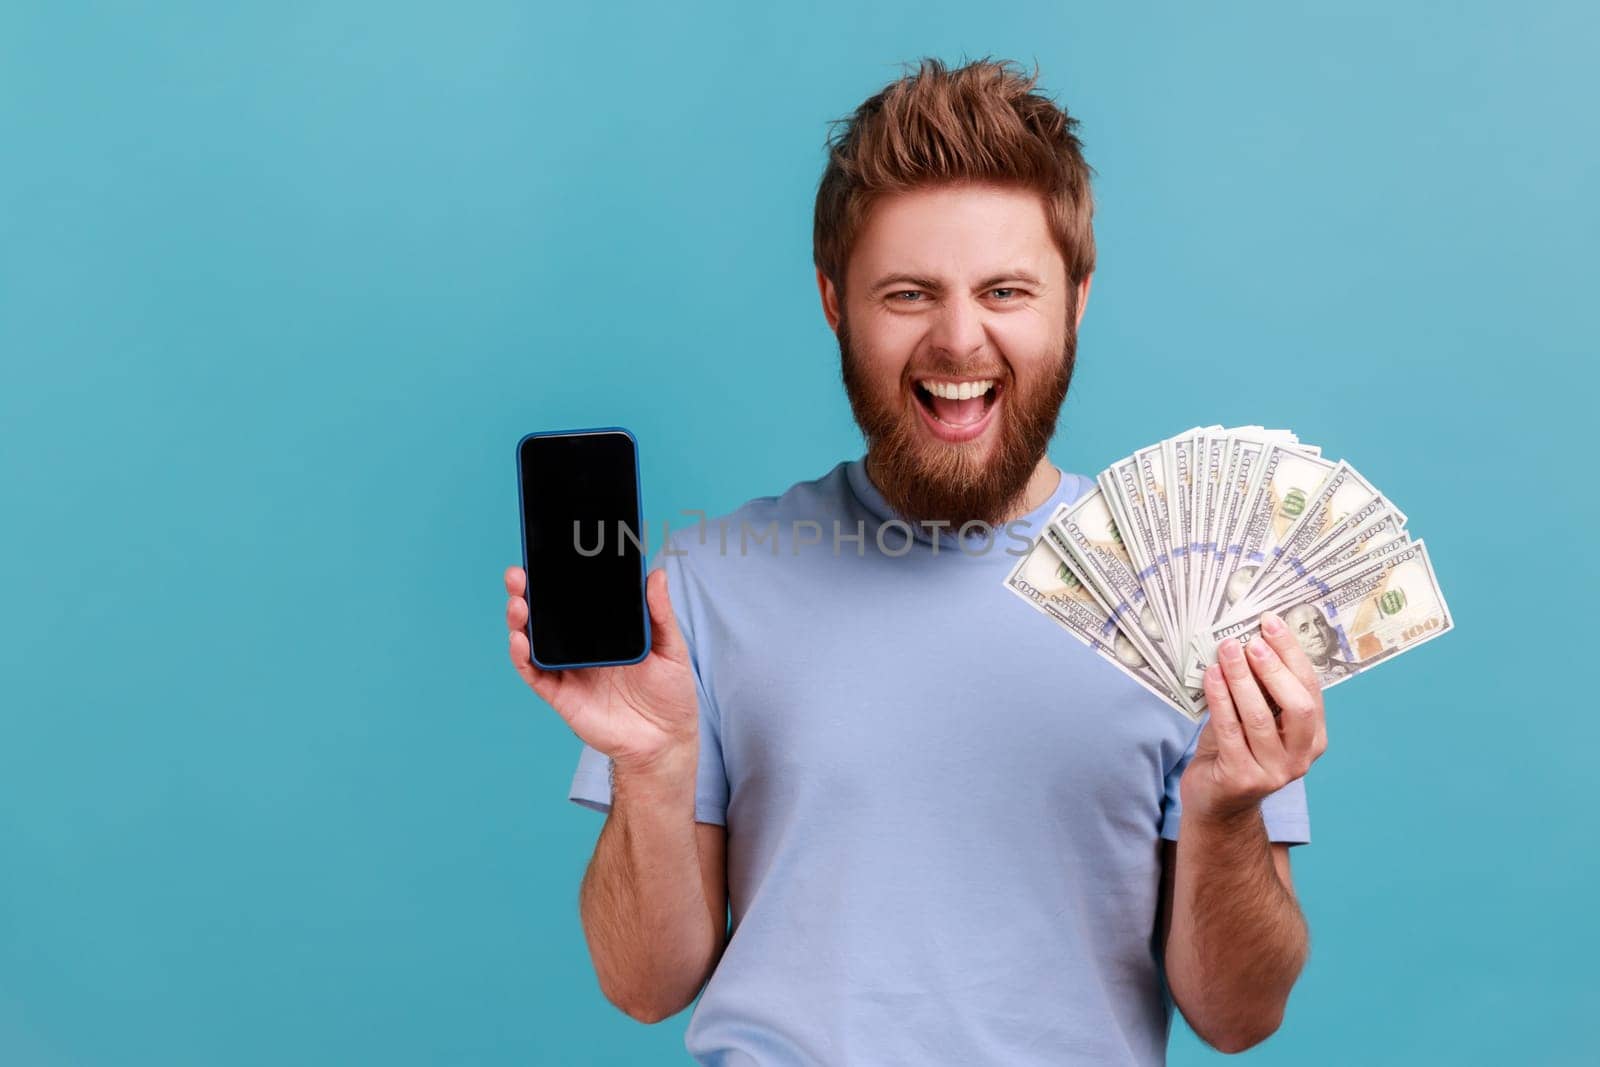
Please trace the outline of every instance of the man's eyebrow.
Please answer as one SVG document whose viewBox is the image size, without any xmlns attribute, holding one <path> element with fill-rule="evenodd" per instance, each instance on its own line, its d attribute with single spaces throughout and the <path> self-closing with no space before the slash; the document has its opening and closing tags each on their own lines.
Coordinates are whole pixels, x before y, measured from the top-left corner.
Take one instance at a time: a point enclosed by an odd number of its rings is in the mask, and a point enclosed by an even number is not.
<svg viewBox="0 0 1600 1067">
<path fill-rule="evenodd" d="M 894 273 L 880 278 L 870 287 L 869 292 L 875 293 L 892 284 L 908 284 L 922 289 L 937 290 L 941 288 L 940 283 L 933 279 L 906 273 Z M 1018 269 L 995 275 L 980 282 L 979 289 L 986 289 L 1005 281 L 1020 281 L 1036 286 L 1044 284 L 1038 278 L 1026 271 Z"/>
<path fill-rule="evenodd" d="M 897 284 L 906 284 L 925 289 L 938 289 L 939 285 L 935 280 L 906 273 L 893 273 L 879 278 L 870 288 L 869 292 L 876 292 L 890 285 Z"/>
</svg>

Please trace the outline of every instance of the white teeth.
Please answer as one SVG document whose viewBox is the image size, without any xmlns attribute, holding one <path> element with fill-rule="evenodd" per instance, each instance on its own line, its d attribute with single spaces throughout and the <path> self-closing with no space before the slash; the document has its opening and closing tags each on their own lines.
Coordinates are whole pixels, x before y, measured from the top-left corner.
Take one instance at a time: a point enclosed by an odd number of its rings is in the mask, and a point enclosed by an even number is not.
<svg viewBox="0 0 1600 1067">
<path fill-rule="evenodd" d="M 967 381 L 958 383 L 953 382 L 921 381 L 921 385 L 935 396 L 947 399 L 968 399 L 984 395 L 994 387 L 994 380 Z"/>
</svg>

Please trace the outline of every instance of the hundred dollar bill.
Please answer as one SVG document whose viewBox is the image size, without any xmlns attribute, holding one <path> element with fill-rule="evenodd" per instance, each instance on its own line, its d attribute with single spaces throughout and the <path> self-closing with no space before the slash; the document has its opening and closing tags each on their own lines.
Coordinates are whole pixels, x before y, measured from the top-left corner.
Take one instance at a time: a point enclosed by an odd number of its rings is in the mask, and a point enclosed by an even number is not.
<svg viewBox="0 0 1600 1067">
<path fill-rule="evenodd" d="M 1370 545 L 1364 553 L 1324 571 L 1309 571 L 1279 589 L 1251 614 L 1256 617 L 1264 610 L 1279 610 L 1296 602 L 1325 595 L 1349 581 L 1351 577 L 1403 550 L 1412 543 L 1409 535 L 1403 531 L 1377 545 Z M 1238 618 L 1215 624 L 1214 631 L 1241 621 L 1248 621 L 1251 616 L 1241 613 Z"/>
<path fill-rule="evenodd" d="M 1275 443 L 1267 445 L 1260 458 L 1255 486 L 1244 510 L 1238 553 L 1229 555 L 1219 576 L 1220 586 L 1205 623 L 1213 624 L 1229 616 L 1248 590 L 1253 589 L 1266 561 L 1336 467 L 1335 463 L 1308 455 L 1294 445 Z"/>
<path fill-rule="evenodd" d="M 1188 660 L 1180 676 L 1185 685 L 1200 686 L 1204 668 L 1214 660 L 1215 634 L 1240 623 L 1256 619 L 1265 610 L 1279 610 L 1298 601 L 1323 595 L 1347 581 L 1354 575 L 1407 547 L 1412 542 L 1403 528 L 1379 543 L 1365 543 L 1360 553 L 1327 563 L 1319 569 L 1302 571 L 1299 575 L 1251 603 L 1248 608 L 1241 608 L 1214 623 L 1210 640 L 1196 639 L 1190 643 Z"/>
<path fill-rule="evenodd" d="M 1165 474 L 1165 494 L 1168 521 L 1167 534 L 1173 576 L 1172 589 L 1176 600 L 1175 615 L 1180 627 L 1180 641 L 1186 640 L 1190 611 L 1188 592 L 1189 546 L 1192 540 L 1192 501 L 1194 445 L 1196 430 L 1191 430 L 1161 442 L 1162 464 Z"/>
<path fill-rule="evenodd" d="M 1252 490 L 1257 483 L 1257 463 L 1266 447 L 1263 441 L 1250 438 L 1234 438 L 1231 442 L 1222 481 L 1218 488 L 1221 495 L 1220 505 L 1213 519 L 1217 523 L 1215 536 L 1207 539 L 1214 546 L 1210 555 L 1203 563 L 1205 574 L 1202 580 L 1197 620 L 1202 626 L 1190 627 L 1197 639 L 1203 625 L 1214 619 L 1215 611 L 1211 607 L 1222 593 L 1222 585 L 1231 558 L 1236 558 L 1242 550 L 1243 525 L 1240 520 Z"/>
<path fill-rule="evenodd" d="M 1178 642 L 1183 641 L 1184 597 L 1177 584 L 1178 573 L 1175 566 L 1164 451 L 1163 442 L 1135 452 L 1133 458 L 1142 496 L 1143 510 L 1154 536 L 1157 562 L 1161 572 L 1162 582 L 1170 599 L 1169 614 L 1177 631 L 1175 635 Z"/>
<path fill-rule="evenodd" d="M 1166 684 L 1112 619 L 1087 591 L 1078 577 L 1055 552 L 1044 537 L 1040 537 L 1009 574 L 1005 583 L 1008 588 L 1149 692 L 1192 720 L 1198 720 L 1200 713 L 1173 686 Z"/>
<path fill-rule="evenodd" d="M 1251 531 L 1247 538 L 1239 569 L 1248 568 L 1255 575 L 1282 543 L 1285 535 L 1300 517 L 1337 465 L 1307 450 L 1304 445 L 1282 446 L 1274 445 L 1268 462 L 1264 462 L 1261 489 L 1254 503 Z"/>
<path fill-rule="evenodd" d="M 1113 465 L 1101 474 L 1099 484 L 1113 508 L 1113 515 L 1137 567 L 1135 575 L 1155 608 L 1169 647 L 1178 647 L 1179 627 L 1171 613 L 1173 598 L 1165 580 L 1160 548 L 1143 505 L 1144 496 L 1134 459 L 1130 457 Z"/>
<path fill-rule="evenodd" d="M 1145 592 L 1133 574 L 1133 563 L 1124 540 L 1111 515 L 1103 492 L 1095 486 L 1075 501 L 1058 509 L 1048 525 L 1060 534 L 1064 548 L 1078 562 L 1092 582 L 1101 591 L 1103 601 L 1115 618 L 1128 620 L 1149 645 L 1152 653 L 1175 678 L 1176 662 Z"/>
<path fill-rule="evenodd" d="M 1203 671 L 1213 660 L 1219 635 L 1251 633 L 1264 609 L 1296 613 L 1297 624 L 1310 635 L 1314 608 L 1358 639 L 1352 647 L 1372 662 L 1449 624 L 1448 612 L 1416 617 L 1419 594 L 1409 588 L 1419 566 L 1431 580 L 1431 566 L 1405 529 L 1406 516 L 1344 461 L 1334 462 L 1287 430 L 1214 426 L 1194 427 L 1127 456 L 1100 473 L 1094 490 L 1055 510 L 1026 559 L 1008 575 L 1007 586 L 1150 691 L 1192 718 L 1204 713 Z M 1357 596 L 1372 596 L 1372 611 L 1361 616 Z"/>
<path fill-rule="evenodd" d="M 1451 630 L 1453 622 L 1423 542 L 1419 540 L 1357 573 L 1318 598 L 1293 604 L 1280 614 L 1311 662 L 1324 689 Z M 1246 645 L 1259 637 L 1259 618 L 1222 627 L 1211 634 L 1217 643 L 1231 636 Z"/>
<path fill-rule="evenodd" d="M 1187 595 L 1190 605 L 1198 605 L 1205 568 L 1216 548 L 1215 528 L 1217 515 L 1222 503 L 1220 487 L 1223 483 L 1225 462 L 1229 446 L 1228 436 L 1219 431 L 1208 431 L 1201 436 L 1198 448 L 1200 460 L 1196 471 L 1194 540 L 1191 544 Z M 1193 630 L 1194 624 L 1192 620 L 1186 629 Z"/>
<path fill-rule="evenodd" d="M 1040 542 L 1048 545 L 1080 584 L 1082 591 L 1087 592 L 1119 631 L 1112 643 L 1115 648 L 1119 638 L 1129 641 L 1160 679 L 1163 685 L 1174 691 L 1183 693 L 1191 704 L 1204 698 L 1199 690 L 1186 692 L 1178 682 L 1176 672 L 1162 647 L 1148 636 L 1139 618 L 1130 611 L 1121 610 L 1108 599 L 1115 595 L 1101 585 L 1097 575 L 1076 558 L 1067 537 L 1052 520 L 1046 523 Z"/>
<path fill-rule="evenodd" d="M 1243 602 L 1236 605 L 1223 621 L 1233 621 L 1259 611 L 1258 605 L 1281 598 L 1277 591 L 1309 575 L 1323 577 L 1350 560 L 1361 556 L 1375 544 L 1381 544 L 1404 532 L 1405 517 L 1380 496 L 1339 524 L 1338 532 L 1333 536 L 1326 536 L 1302 558 L 1297 555 L 1282 558 L 1275 574 L 1256 584 Z"/>
<path fill-rule="evenodd" d="M 1269 558 L 1245 599 L 1255 601 L 1270 595 L 1270 590 L 1304 572 L 1315 568 L 1342 546 L 1349 548 L 1350 538 L 1359 536 L 1369 524 L 1377 523 L 1385 516 L 1392 516 L 1399 529 L 1405 527 L 1406 516 L 1381 494 L 1376 494 L 1328 526 L 1304 547 L 1296 550 L 1280 545 Z"/>
<path fill-rule="evenodd" d="M 1279 545 L 1271 551 L 1256 579 L 1257 585 L 1280 565 L 1284 557 L 1303 556 L 1326 536 L 1334 536 L 1349 517 L 1367 507 L 1381 494 L 1346 462 L 1340 461 L 1306 505 L 1301 514 L 1284 534 Z M 1248 596 L 1251 590 L 1245 590 L 1243 595 Z"/>
<path fill-rule="evenodd" d="M 1204 632 L 1221 620 L 1258 575 L 1264 563 L 1262 545 L 1270 528 L 1272 502 L 1291 492 L 1293 480 L 1332 471 L 1335 465 L 1313 454 L 1288 431 L 1261 431 L 1254 436 L 1233 440 L 1223 466 L 1223 477 L 1218 489 L 1224 499 L 1215 516 L 1218 532 L 1214 540 L 1207 538 L 1212 551 L 1194 612 L 1181 681 L 1186 686 L 1200 687 L 1204 666 Z M 1238 573 L 1246 564 L 1251 569 L 1241 578 Z M 1273 485 L 1281 468 L 1282 479 Z"/>
</svg>

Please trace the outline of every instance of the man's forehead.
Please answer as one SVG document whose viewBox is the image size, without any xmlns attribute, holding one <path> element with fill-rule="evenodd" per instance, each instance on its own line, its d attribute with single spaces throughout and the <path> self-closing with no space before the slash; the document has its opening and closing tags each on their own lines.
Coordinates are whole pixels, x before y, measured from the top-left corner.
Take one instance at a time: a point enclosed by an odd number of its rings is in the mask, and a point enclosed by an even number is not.
<svg viewBox="0 0 1600 1067">
<path fill-rule="evenodd" d="M 1031 278 L 1040 284 L 1065 268 L 1049 228 L 1042 199 L 1033 192 L 980 185 L 916 189 L 882 198 L 872 205 L 852 250 L 851 274 L 871 288 L 897 274 L 941 284 L 954 284 L 995 277 Z"/>
<path fill-rule="evenodd" d="M 1037 246 L 992 239 L 969 247 L 957 242 L 939 242 L 933 235 L 925 234 L 912 241 L 882 241 L 870 246 L 858 246 L 853 265 L 865 283 L 874 284 L 895 274 L 949 282 L 961 282 L 982 277 L 1010 277 L 1043 281 L 1051 279 L 1052 271 L 1064 270 L 1064 262 L 1049 241 Z"/>
</svg>

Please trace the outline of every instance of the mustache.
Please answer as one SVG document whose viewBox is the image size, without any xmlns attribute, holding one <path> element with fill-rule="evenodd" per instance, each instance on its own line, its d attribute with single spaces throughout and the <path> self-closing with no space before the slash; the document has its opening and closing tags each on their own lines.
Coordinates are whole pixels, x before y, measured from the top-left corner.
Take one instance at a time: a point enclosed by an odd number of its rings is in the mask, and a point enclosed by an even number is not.
<svg viewBox="0 0 1600 1067">
<path fill-rule="evenodd" d="M 932 378 L 953 378 L 965 381 L 977 381 L 985 378 L 990 379 L 1000 386 L 1011 386 L 1011 370 L 1003 366 L 990 370 L 968 366 L 941 365 L 937 366 L 918 366 L 917 370 L 908 370 L 901 376 L 907 389 L 916 389 L 919 379 Z"/>
<path fill-rule="evenodd" d="M 970 367 L 949 363 L 939 363 L 934 365 L 907 369 L 904 374 L 906 381 L 911 382 L 924 378 L 990 379 L 1003 382 L 1011 380 L 1011 373 L 1008 367 L 1002 366 L 991 369 Z"/>
</svg>

